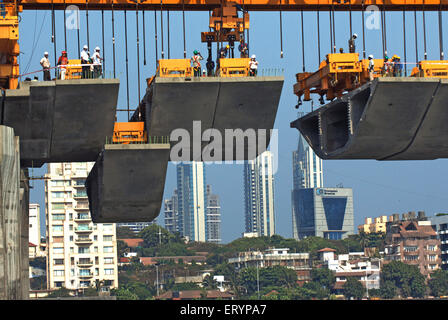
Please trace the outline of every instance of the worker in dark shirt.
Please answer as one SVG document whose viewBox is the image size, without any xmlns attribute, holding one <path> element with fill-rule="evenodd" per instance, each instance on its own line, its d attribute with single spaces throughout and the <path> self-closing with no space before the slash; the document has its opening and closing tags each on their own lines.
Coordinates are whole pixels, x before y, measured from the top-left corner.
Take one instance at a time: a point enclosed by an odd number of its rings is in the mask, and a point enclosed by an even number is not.
<svg viewBox="0 0 448 320">
<path fill-rule="evenodd" d="M 349 48 L 349 52 L 351 53 L 355 53 L 356 48 L 355 45 L 355 39 L 357 38 L 357 34 L 355 34 L 357 33 L 353 34 L 351 38 L 350 38 L 348 42 Z"/>
</svg>

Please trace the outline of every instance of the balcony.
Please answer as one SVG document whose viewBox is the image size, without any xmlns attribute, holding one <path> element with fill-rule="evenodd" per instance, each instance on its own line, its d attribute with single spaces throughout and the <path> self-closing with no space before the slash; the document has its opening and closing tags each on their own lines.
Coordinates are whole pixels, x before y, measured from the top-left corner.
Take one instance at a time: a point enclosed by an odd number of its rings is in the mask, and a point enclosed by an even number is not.
<svg viewBox="0 0 448 320">
<path fill-rule="evenodd" d="M 89 259 L 87 260 L 81 260 L 77 262 L 77 266 L 80 267 L 88 267 L 93 265 L 93 261 Z"/>
<path fill-rule="evenodd" d="M 89 205 L 87 204 L 76 204 L 74 208 L 75 210 L 80 211 L 88 211 L 89 209 Z"/>
<path fill-rule="evenodd" d="M 81 228 L 77 227 L 79 228 L 75 228 L 75 232 L 78 233 L 88 233 L 93 231 L 93 228 L 91 227 L 85 228 Z"/>
<path fill-rule="evenodd" d="M 74 221 L 90 221 L 91 219 L 91 217 L 87 214 L 85 215 L 76 215 L 74 219 Z"/>
<path fill-rule="evenodd" d="M 93 243 L 93 240 L 88 237 L 80 237 L 75 239 L 75 244 L 89 244 Z"/>
<path fill-rule="evenodd" d="M 85 182 L 84 180 L 82 181 L 74 181 L 73 186 L 75 188 L 85 188 Z"/>
<path fill-rule="evenodd" d="M 89 272 L 90 273 L 81 273 L 77 276 L 80 278 L 89 278 L 93 277 L 93 273 Z"/>
<path fill-rule="evenodd" d="M 73 195 L 74 199 L 84 198 L 88 198 L 88 197 L 86 192 L 78 192 Z"/>
</svg>

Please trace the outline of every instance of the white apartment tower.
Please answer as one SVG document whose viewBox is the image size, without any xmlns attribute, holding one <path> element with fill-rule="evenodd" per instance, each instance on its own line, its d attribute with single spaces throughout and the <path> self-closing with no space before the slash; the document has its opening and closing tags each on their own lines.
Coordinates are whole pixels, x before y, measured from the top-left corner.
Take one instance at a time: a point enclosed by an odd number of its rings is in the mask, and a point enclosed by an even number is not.
<svg viewBox="0 0 448 320">
<path fill-rule="evenodd" d="M 40 204 L 36 204 L 32 203 L 34 204 L 29 204 L 29 242 L 39 247 L 41 241 L 40 220 Z"/>
<path fill-rule="evenodd" d="M 253 160 L 246 161 L 244 165 L 244 181 L 245 203 L 245 233 L 255 233 L 259 236 L 271 236 L 275 234 L 274 189 L 273 159 L 271 151 L 266 151 Z"/>
<path fill-rule="evenodd" d="M 73 290 L 89 287 L 95 287 L 96 283 L 100 283 L 102 292 L 118 287 L 116 225 L 111 223 L 105 224 L 94 224 L 91 219 L 85 185 L 85 181 L 94 163 L 76 163 L 54 163 L 48 164 L 48 171 L 45 182 L 47 252 L 47 280 L 49 289 L 63 287 Z"/>
</svg>

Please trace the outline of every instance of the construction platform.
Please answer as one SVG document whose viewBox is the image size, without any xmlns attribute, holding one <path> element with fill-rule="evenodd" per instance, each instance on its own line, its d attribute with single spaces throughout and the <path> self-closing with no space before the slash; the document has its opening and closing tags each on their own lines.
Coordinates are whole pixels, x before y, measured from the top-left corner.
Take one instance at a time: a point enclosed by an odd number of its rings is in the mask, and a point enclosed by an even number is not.
<svg viewBox="0 0 448 320">
<path fill-rule="evenodd" d="M 21 82 L 18 89 L 12 90 L 6 90 L 1 107 L 2 124 L 14 128 L 15 134 L 20 137 L 21 167 L 39 167 L 48 162 L 76 162 L 95 161 L 103 148 L 107 136 L 112 136 L 114 125 L 119 86 L 119 79 L 77 79 L 79 80 L 31 81 Z"/>
<path fill-rule="evenodd" d="M 171 135 L 175 129 L 184 129 L 189 135 L 190 154 L 182 154 L 182 161 L 207 161 L 211 159 L 203 157 L 202 152 L 194 152 L 194 141 L 202 141 L 200 150 L 204 151 L 209 144 L 214 141 L 215 134 L 220 133 L 222 138 L 222 160 L 251 160 L 261 153 L 268 147 L 278 107 L 284 80 L 284 76 L 270 77 L 258 77 L 194 77 L 190 78 L 180 77 L 170 78 L 156 77 L 149 87 L 143 100 L 142 114 L 145 121 L 149 136 L 163 137 L 171 136 L 171 147 L 177 144 L 175 135 Z M 237 129 L 247 133 L 244 148 L 244 153 L 236 153 L 236 147 L 238 140 L 233 134 L 239 135 Z M 246 129 L 254 129 L 256 143 L 247 143 L 249 134 Z M 248 152 L 248 146 L 258 145 L 255 152 Z M 205 130 L 214 137 L 202 136 Z M 174 162 L 180 159 L 169 159 Z"/>
<path fill-rule="evenodd" d="M 298 129 L 319 157 L 323 159 L 365 159 L 388 160 L 429 160 L 441 158 L 448 158 L 448 127 L 445 122 L 448 117 L 448 79 L 424 78 L 403 78 L 385 77 L 376 79 L 352 91 L 324 106 L 292 122 L 291 127 Z"/>
<path fill-rule="evenodd" d="M 154 220 L 159 214 L 162 201 L 170 150 L 170 144 L 106 144 L 103 151 L 90 172 L 86 182 L 87 193 L 89 200 L 89 208 L 94 223 L 145 222 Z"/>
</svg>

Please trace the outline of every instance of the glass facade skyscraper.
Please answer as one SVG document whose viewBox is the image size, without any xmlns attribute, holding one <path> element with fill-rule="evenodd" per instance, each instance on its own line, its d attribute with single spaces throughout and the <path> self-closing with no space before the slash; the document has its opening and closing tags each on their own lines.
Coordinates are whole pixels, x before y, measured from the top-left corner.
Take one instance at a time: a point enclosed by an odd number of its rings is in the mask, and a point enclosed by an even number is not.
<svg viewBox="0 0 448 320">
<path fill-rule="evenodd" d="M 253 160 L 246 161 L 244 165 L 244 181 L 245 203 L 245 233 L 255 233 L 259 236 L 271 236 L 275 234 L 275 221 L 274 198 L 274 186 L 273 163 L 272 152 L 266 151 Z"/>
</svg>

